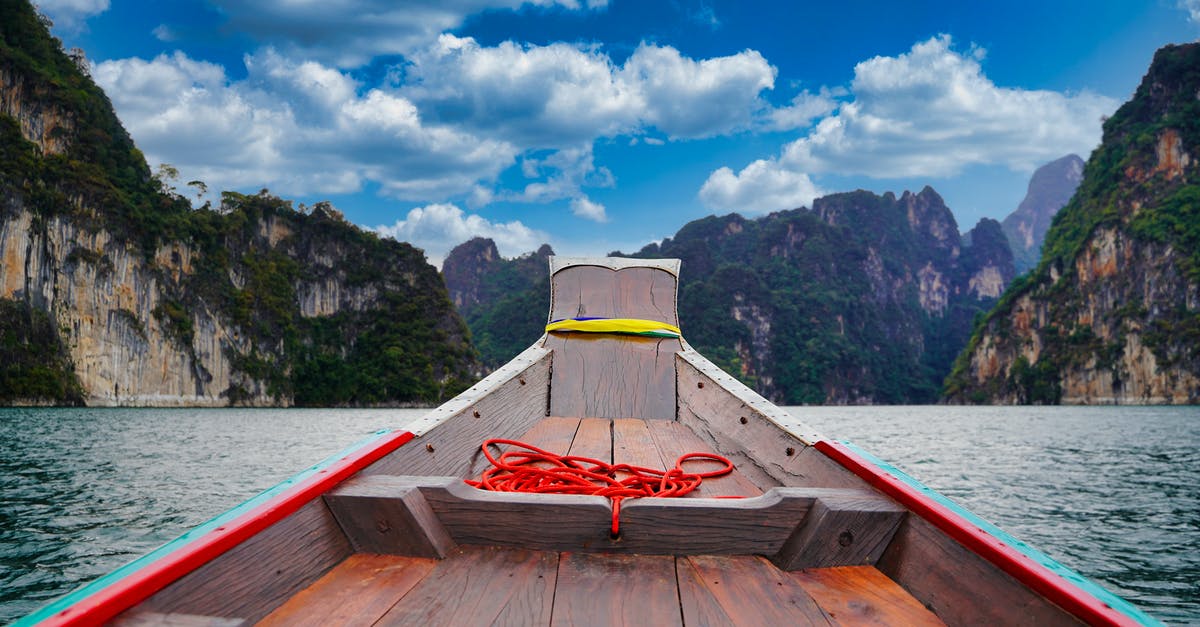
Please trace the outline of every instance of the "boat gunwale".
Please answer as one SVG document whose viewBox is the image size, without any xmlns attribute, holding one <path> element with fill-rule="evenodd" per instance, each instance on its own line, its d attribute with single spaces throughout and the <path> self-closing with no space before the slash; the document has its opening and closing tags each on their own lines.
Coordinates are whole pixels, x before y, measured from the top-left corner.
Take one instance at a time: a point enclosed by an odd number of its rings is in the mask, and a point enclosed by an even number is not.
<svg viewBox="0 0 1200 627">
<path fill-rule="evenodd" d="M 1127 601 L 1043 553 L 1029 546 L 909 475 L 848 441 L 822 440 L 813 444 L 816 449 L 903 505 L 913 514 L 927 521 L 973 553 L 983 558 L 1031 589 L 1088 624 L 1121 626 L 1162 624 Z"/>
</svg>

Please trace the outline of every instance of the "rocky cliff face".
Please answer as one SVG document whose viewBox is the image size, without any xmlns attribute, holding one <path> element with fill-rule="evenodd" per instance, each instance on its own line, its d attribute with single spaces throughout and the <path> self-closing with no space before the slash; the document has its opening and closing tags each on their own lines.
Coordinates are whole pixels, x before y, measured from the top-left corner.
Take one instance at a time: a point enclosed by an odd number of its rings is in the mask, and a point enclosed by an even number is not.
<svg viewBox="0 0 1200 627">
<path fill-rule="evenodd" d="M 492 239 L 474 238 L 454 248 L 443 262 L 442 274 L 451 298 L 468 325 L 485 366 L 496 367 L 505 363 L 543 334 L 549 304 L 548 258 L 555 253 L 549 245 L 543 245 L 535 251 L 510 259 L 502 259 Z"/>
<path fill-rule="evenodd" d="M 1200 403 L 1200 175 L 1196 155 L 1200 147 L 1200 45 L 1192 44 L 1161 49 L 1131 101 L 1122 106 L 1105 124 L 1103 142 L 1086 165 L 1078 193 L 1053 221 L 1038 269 L 1011 288 L 960 357 L 948 382 L 949 399 L 956 402 L 1061 403 Z"/>
<path fill-rule="evenodd" d="M 1013 253 L 1017 272 L 1022 274 L 1035 267 L 1039 259 L 1043 241 L 1055 214 L 1069 201 L 1082 180 L 1084 162 L 1079 156 L 1071 154 L 1056 160 L 1037 169 L 1031 178 L 1025 197 L 1016 209 L 1001 222 Z"/>
<path fill-rule="evenodd" d="M 684 336 L 704 354 L 773 400 L 788 403 L 896 403 L 936 401 L 942 379 L 970 333 L 974 316 L 990 306 L 1012 277 L 1012 258 L 998 223 L 984 220 L 973 232 L 975 245 L 965 247 L 952 214 L 936 191 L 926 188 L 917 193 L 875 195 L 864 190 L 817 199 L 812 210 L 798 208 L 751 220 L 736 214 L 701 219 L 685 225 L 674 236 L 633 254 L 642 257 L 677 257 L 682 260 L 679 311 Z M 482 351 L 487 338 L 503 337 L 520 327 L 519 336 L 493 357 L 502 361 L 540 335 L 548 294 L 543 260 L 525 276 L 516 271 L 520 260 L 495 260 L 494 246 L 475 240 L 452 252 L 443 268 L 451 293 L 473 308 L 466 316 Z M 508 285 L 504 298 L 467 296 L 483 292 L 479 285 Z"/>
<path fill-rule="evenodd" d="M 63 54 L 27 3 L 6 0 L 0 6 L 0 333 L 27 353 L 58 346 L 63 354 L 13 368 L 0 363 L 1 401 L 18 403 L 83 402 L 94 405 L 356 404 L 433 402 L 468 385 L 477 368 L 463 322 L 455 313 L 435 269 L 411 246 L 359 231 L 325 203 L 301 212 L 264 192 L 255 196 L 226 193 L 221 207 L 196 209 L 151 178 L 143 158 L 118 122 L 102 92 Z"/>
</svg>

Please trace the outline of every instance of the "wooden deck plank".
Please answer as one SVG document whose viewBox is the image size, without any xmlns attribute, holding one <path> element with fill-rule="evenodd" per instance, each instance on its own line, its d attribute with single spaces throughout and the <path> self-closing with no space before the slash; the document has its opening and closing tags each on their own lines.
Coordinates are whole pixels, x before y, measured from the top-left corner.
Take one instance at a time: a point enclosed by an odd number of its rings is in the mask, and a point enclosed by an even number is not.
<svg viewBox="0 0 1200 627">
<path fill-rule="evenodd" d="M 674 559 L 669 556 L 623 555 L 587 553 L 563 553 L 560 558 L 557 585 L 555 590 L 552 625 L 681 625 Z"/>
<path fill-rule="evenodd" d="M 712 448 L 688 427 L 676 421 L 662 421 L 652 420 L 645 423 L 665 465 L 671 466 L 684 454 L 694 452 L 714 452 Z M 740 496 L 752 497 L 762 494 L 763 490 L 752 481 L 735 466 L 734 472 L 722 477 L 706 478 L 699 488 L 688 496 L 695 497 Z M 702 470 L 707 470 L 707 466 L 693 461 Z M 689 471 L 697 466 L 688 465 Z"/>
<path fill-rule="evenodd" d="M 612 431 L 611 420 L 603 418 L 585 418 L 581 421 L 571 446 L 569 454 L 573 456 L 579 456 L 591 458 L 608 463 L 612 463 Z"/>
<path fill-rule="evenodd" d="M 288 626 L 371 625 L 382 616 L 411 589 L 433 570 L 438 561 L 434 559 L 360 553 L 351 556 L 312 585 L 299 593 L 258 623 L 261 627 Z"/>
<path fill-rule="evenodd" d="M 808 593 L 829 616 L 835 625 L 873 625 L 944 626 L 942 621 L 896 583 L 872 566 L 847 566 L 804 570 L 789 573 Z"/>
<path fill-rule="evenodd" d="M 443 625 L 459 627 L 479 625 L 544 625 L 550 622 L 556 576 L 557 554 L 551 552 L 505 549 L 466 547 L 441 562 L 428 575 L 381 618 L 375 625 Z"/>
<path fill-rule="evenodd" d="M 566 454 L 570 449 L 580 425 L 580 418 L 574 417 L 551 416 L 540 421 L 519 437 L 516 440 L 529 444 L 558 455 Z"/>
<path fill-rule="evenodd" d="M 624 464 L 664 471 L 667 467 L 651 435 L 647 422 L 658 422 L 639 419 L 622 418 L 613 420 L 613 464 Z"/>
<path fill-rule="evenodd" d="M 778 570 L 763 558 L 755 556 L 694 556 L 678 559 L 680 603 L 686 625 L 830 625 L 830 621 L 824 612 L 800 585 L 786 573 Z"/>
</svg>

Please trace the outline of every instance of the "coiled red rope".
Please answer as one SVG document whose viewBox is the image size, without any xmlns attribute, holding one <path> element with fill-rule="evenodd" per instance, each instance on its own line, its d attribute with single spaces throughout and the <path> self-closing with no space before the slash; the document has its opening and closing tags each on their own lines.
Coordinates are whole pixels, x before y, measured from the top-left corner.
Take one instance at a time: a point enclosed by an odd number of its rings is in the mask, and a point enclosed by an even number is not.
<svg viewBox="0 0 1200 627">
<path fill-rule="evenodd" d="M 694 452 L 679 457 L 672 469 L 662 470 L 622 464 L 612 464 L 586 457 L 555 454 L 523 442 L 506 439 L 490 439 L 482 444 L 482 451 L 492 465 L 476 480 L 465 480 L 469 485 L 490 491 L 591 495 L 607 497 L 612 501 L 612 537 L 619 535 L 620 502 L 626 498 L 657 497 L 681 497 L 697 489 L 705 478 L 719 477 L 731 473 L 734 465 L 726 458 L 717 454 Z M 684 463 L 701 460 L 723 463 L 723 468 L 704 472 L 687 472 L 683 470 Z M 491 448 L 500 449 L 501 444 L 512 447 L 497 458 L 492 453 Z"/>
</svg>

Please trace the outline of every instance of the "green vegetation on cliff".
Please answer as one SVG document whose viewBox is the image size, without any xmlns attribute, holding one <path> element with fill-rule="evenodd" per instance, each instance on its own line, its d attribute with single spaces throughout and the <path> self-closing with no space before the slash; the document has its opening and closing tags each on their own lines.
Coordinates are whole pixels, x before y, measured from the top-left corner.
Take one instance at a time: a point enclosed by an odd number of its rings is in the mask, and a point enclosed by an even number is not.
<svg viewBox="0 0 1200 627">
<path fill-rule="evenodd" d="M 103 250 L 36 251 L 41 262 L 62 264 L 51 273 L 83 264 L 111 273 L 112 257 L 133 251 L 143 271 L 154 277 L 146 319 L 127 309 L 120 310 L 124 325 L 144 343 L 147 328 L 160 328 L 188 361 L 198 389 L 214 379 L 204 367 L 213 343 L 233 367 L 233 383 L 219 393 L 231 403 L 266 401 L 312 405 L 435 403 L 462 390 L 474 380 L 478 366 L 466 326 L 456 313 L 439 276 L 417 248 L 358 229 L 325 202 L 298 210 L 265 190 L 255 195 L 224 192 L 220 206 L 195 208 L 172 188 L 171 168 L 164 167 L 156 179 L 114 113 L 107 97 L 61 48 L 33 7 L 25 0 L 0 0 L 0 83 L 5 91 L 0 112 L 0 229 L 24 211 L 31 215 L 28 238 L 49 242 L 49 223 L 66 221 L 81 232 L 111 234 Z M 9 294 L 19 300 L 0 308 L 0 329 L 13 356 L 25 350 L 41 352 L 7 361 L 0 401 L 27 398 L 76 402 L 83 396 L 55 325 L 46 323 L 52 297 L 31 289 Z M 1 271 L 19 273 L 26 269 L 12 266 Z"/>
<path fill-rule="evenodd" d="M 1128 338 L 1133 335 L 1153 352 L 1159 373 L 1172 369 L 1200 373 L 1200 310 L 1189 294 L 1200 281 L 1200 171 L 1196 158 L 1200 137 L 1200 43 L 1160 49 L 1136 93 L 1104 123 L 1103 141 L 1087 162 L 1079 188 L 1069 203 L 1055 216 L 1044 243 L 1041 260 L 1034 271 L 1014 282 L 976 329 L 946 382 L 946 395 L 955 401 L 986 402 L 1006 398 L 1022 402 L 1058 403 L 1063 398 L 1065 378 L 1101 374 L 1112 378 L 1111 396 L 1151 392 L 1131 392 L 1123 385 L 1129 374 Z M 986 340 L 1004 368 L 989 376 L 978 375 L 975 363 Z M 1018 344 L 1038 347 L 1035 360 L 1025 355 Z M 1114 254 L 1113 247 L 1123 256 L 1111 263 L 1100 263 L 1100 257 Z M 1014 326 L 1018 317 L 1026 321 L 1019 330 Z"/>
</svg>

